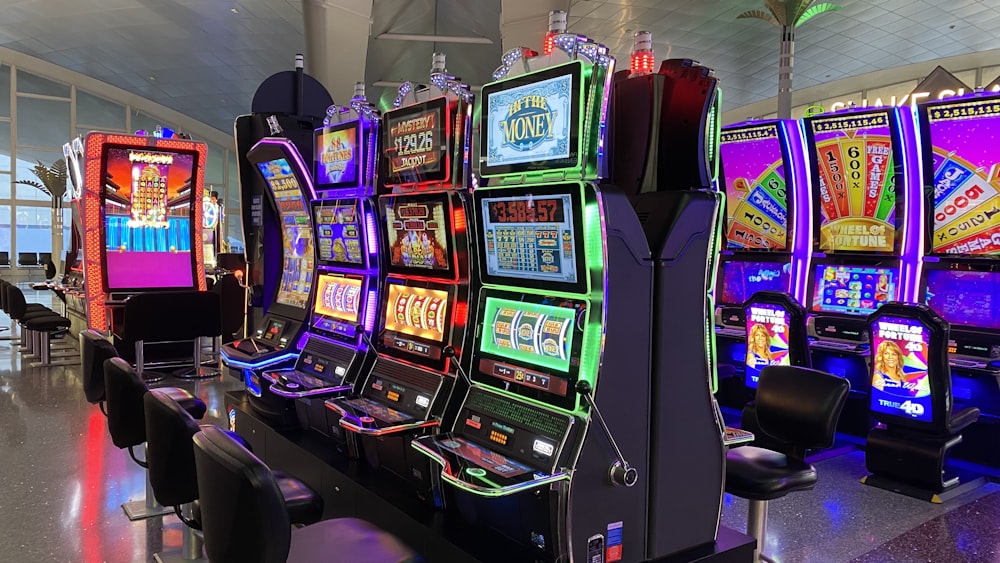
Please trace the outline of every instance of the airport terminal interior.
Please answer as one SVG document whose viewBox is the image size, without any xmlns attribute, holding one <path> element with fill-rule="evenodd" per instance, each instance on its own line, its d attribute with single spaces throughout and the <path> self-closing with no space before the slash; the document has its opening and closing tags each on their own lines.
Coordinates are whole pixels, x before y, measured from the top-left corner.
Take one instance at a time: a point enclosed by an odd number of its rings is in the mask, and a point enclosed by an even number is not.
<svg viewBox="0 0 1000 563">
<path fill-rule="evenodd" d="M 0 9 L 0 562 L 210 562 L 531 563 L 1000 562 L 1000 88 L 1000 0 L 855 0 L 230 0 L 226 2 L 11 0 Z"/>
</svg>

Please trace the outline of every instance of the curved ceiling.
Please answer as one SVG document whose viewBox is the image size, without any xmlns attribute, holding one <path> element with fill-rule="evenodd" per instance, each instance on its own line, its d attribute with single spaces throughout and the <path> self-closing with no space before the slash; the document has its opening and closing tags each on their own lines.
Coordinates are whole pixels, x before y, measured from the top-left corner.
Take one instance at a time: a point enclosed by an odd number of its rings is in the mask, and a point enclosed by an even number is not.
<svg viewBox="0 0 1000 563">
<path fill-rule="evenodd" d="M 97 78 L 229 132 L 234 116 L 247 112 L 252 94 L 262 79 L 275 72 L 292 68 L 293 56 L 306 48 L 301 0 L 15 0 L 0 7 L 0 44 Z M 760 20 L 735 18 L 742 11 L 764 7 L 760 0 L 376 0 L 370 3 L 371 31 L 366 55 L 365 46 L 343 46 L 335 56 L 367 56 L 364 79 L 371 85 L 426 80 L 432 51 L 450 52 L 448 70 L 475 85 L 483 84 L 497 65 L 502 48 L 501 23 L 504 14 L 551 4 L 569 4 L 569 29 L 604 43 L 626 61 L 633 32 L 643 29 L 653 32 L 657 58 L 689 57 L 715 69 L 723 84 L 727 110 L 775 95 L 779 30 Z M 868 72 L 1000 47 L 1000 2 L 993 0 L 953 0 L 943 3 L 926 0 L 840 0 L 843 11 L 817 16 L 798 29 L 795 56 L 795 87 L 802 88 Z M 504 36 L 526 37 L 524 28 L 537 29 L 531 36 L 541 37 L 544 25 L 537 17 L 503 22 Z M 462 42 L 401 39 L 397 36 L 476 36 L 477 42 Z M 359 0 L 323 0 L 327 5 L 358 4 Z M 370 99 L 385 93 L 370 90 Z M 358 77 L 345 78 L 351 85 Z"/>
</svg>

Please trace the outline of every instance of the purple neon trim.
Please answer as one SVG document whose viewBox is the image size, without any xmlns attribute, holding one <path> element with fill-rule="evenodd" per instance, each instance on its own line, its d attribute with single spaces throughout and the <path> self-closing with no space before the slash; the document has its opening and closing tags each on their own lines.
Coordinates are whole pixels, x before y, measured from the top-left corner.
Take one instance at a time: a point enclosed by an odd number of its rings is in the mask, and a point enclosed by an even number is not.
<svg viewBox="0 0 1000 563">
<path fill-rule="evenodd" d="M 268 138 L 264 138 L 259 141 L 257 145 L 266 144 L 283 147 L 296 163 L 298 167 L 300 174 L 303 178 L 308 189 L 308 196 L 310 200 L 317 199 L 312 177 L 311 169 L 305 165 L 301 155 L 295 145 L 286 139 Z"/>
</svg>

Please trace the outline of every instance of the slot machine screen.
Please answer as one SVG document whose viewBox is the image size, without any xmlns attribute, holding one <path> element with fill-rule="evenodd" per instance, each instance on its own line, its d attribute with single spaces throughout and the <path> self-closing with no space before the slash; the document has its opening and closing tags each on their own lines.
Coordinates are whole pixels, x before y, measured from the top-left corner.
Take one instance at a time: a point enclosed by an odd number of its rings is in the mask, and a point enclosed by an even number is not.
<svg viewBox="0 0 1000 563">
<path fill-rule="evenodd" d="M 316 159 L 315 163 L 317 187 L 321 189 L 353 186 L 359 184 L 361 161 L 359 137 L 360 129 L 358 120 L 352 122 L 327 126 L 316 130 L 314 134 Z"/>
<path fill-rule="evenodd" d="M 358 266 L 364 263 L 364 251 L 361 234 L 360 210 L 355 200 L 333 200 L 316 202 L 313 208 L 318 260 L 325 263 L 350 266 Z"/>
<path fill-rule="evenodd" d="M 393 268 L 406 270 L 412 273 L 451 272 L 448 206 L 445 197 L 435 197 L 393 198 L 384 200 L 384 215 L 387 227 L 389 264 Z"/>
<path fill-rule="evenodd" d="M 192 244 L 201 244 L 201 225 L 192 226 L 194 210 L 191 200 L 199 164 L 197 152 L 106 144 L 102 156 L 102 185 L 104 252 L 104 283 L 106 291 L 131 291 L 155 288 L 190 288 L 197 287 Z"/>
<path fill-rule="evenodd" d="M 320 273 L 317 279 L 317 290 L 313 310 L 313 326 L 320 330 L 341 334 L 347 336 L 353 336 L 356 332 L 356 325 L 358 321 L 363 288 L 362 280 L 358 278 L 326 273 Z"/>
<path fill-rule="evenodd" d="M 449 304 L 449 292 L 441 290 L 409 286 L 398 283 L 388 282 L 388 304 L 385 314 L 385 329 L 391 331 L 439 343 L 443 342 L 446 329 Z"/>
<path fill-rule="evenodd" d="M 885 267 L 820 264 L 815 266 L 814 275 L 814 295 L 811 309 L 815 312 L 862 316 L 866 316 L 874 312 L 883 304 L 897 299 L 898 283 L 895 269 Z"/>
<path fill-rule="evenodd" d="M 302 309 L 307 307 L 313 280 L 314 262 L 311 220 L 301 185 L 291 166 L 284 157 L 256 164 L 273 194 L 282 226 L 283 268 L 276 303 Z"/>
<path fill-rule="evenodd" d="M 808 119 L 809 155 L 820 218 L 819 225 L 818 250 L 822 252 L 871 252 L 892 253 L 897 245 L 897 206 L 903 194 L 895 189 L 901 167 L 901 149 L 894 135 L 895 117 L 890 109 L 871 112 L 854 112 L 844 115 L 821 116 Z"/>
<path fill-rule="evenodd" d="M 932 269 L 926 271 L 926 301 L 929 306 L 951 324 L 978 329 L 1000 330 L 1000 272 L 943 270 Z"/>
<path fill-rule="evenodd" d="M 578 280 L 578 236 L 574 222 L 574 203 L 572 195 L 564 194 L 525 196 L 521 195 L 484 197 L 480 201 L 484 243 L 485 275 L 544 283 L 576 284 Z"/>
<path fill-rule="evenodd" d="M 929 329 L 915 319 L 899 317 L 883 316 L 873 323 L 871 328 L 872 348 L 872 378 L 869 408 L 873 411 L 931 423 L 933 413 L 927 363 L 930 335 Z"/>
<path fill-rule="evenodd" d="M 751 303 L 748 309 L 746 325 L 747 337 L 746 373 L 745 378 L 746 386 L 756 389 L 761 371 L 764 367 L 773 365 L 786 366 L 790 365 L 788 328 L 789 322 L 788 313 L 783 306 L 769 303 Z"/>
<path fill-rule="evenodd" d="M 931 252 L 935 254 L 968 255 L 1000 255 L 1000 182 L 1000 98 L 980 99 L 927 105 L 920 110 L 923 123 L 924 142 L 924 183 L 933 190 L 933 211 L 931 235 Z"/>
<path fill-rule="evenodd" d="M 721 275 L 719 281 L 719 289 L 716 293 L 719 298 L 719 305 L 741 305 L 755 293 L 759 291 L 770 291 L 789 292 L 791 280 L 790 273 L 790 262 L 744 261 L 737 261 L 733 260 L 723 262 Z"/>
<path fill-rule="evenodd" d="M 723 180 L 726 192 L 726 243 L 728 249 L 756 249 L 781 251 L 787 249 L 787 185 L 785 158 L 778 122 L 762 125 L 729 129 L 722 131 L 720 149 Z"/>
<path fill-rule="evenodd" d="M 382 133 L 383 145 L 382 172 L 383 184 L 390 185 L 424 182 L 447 182 L 449 174 L 449 156 L 450 128 L 448 123 L 449 113 L 447 100 L 442 97 L 388 112 L 382 118 Z"/>
<path fill-rule="evenodd" d="M 573 168 L 579 165 L 579 136 L 581 105 L 581 65 L 578 61 L 489 84 L 483 87 L 481 170 L 485 176 L 519 172 Z"/>
</svg>

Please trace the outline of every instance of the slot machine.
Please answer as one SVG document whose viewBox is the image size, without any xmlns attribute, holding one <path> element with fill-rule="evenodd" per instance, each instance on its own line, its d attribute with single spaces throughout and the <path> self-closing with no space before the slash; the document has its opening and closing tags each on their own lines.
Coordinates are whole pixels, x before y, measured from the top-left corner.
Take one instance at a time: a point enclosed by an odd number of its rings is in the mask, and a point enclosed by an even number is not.
<svg viewBox="0 0 1000 563">
<path fill-rule="evenodd" d="M 889 108 L 839 111 L 805 118 L 806 148 L 813 189 L 813 254 L 805 292 L 813 365 L 818 369 L 850 379 L 853 399 L 858 399 L 870 387 L 867 375 L 868 336 L 865 318 L 885 303 L 896 300 L 911 300 L 923 231 L 920 227 L 921 193 L 912 111 L 907 108 Z M 866 415 L 855 416 L 848 414 L 844 419 L 864 418 L 864 428 L 854 429 L 861 435 L 867 432 Z M 849 400 L 847 410 L 851 413 L 858 400 Z"/>
<path fill-rule="evenodd" d="M 458 416 L 447 432 L 416 438 L 412 447 L 436 462 L 448 510 L 470 526 L 497 534 L 526 561 L 598 560 L 624 552 L 628 561 L 644 553 L 649 474 L 646 468 L 649 433 L 649 323 L 652 274 L 648 247 L 632 206 L 621 191 L 597 186 L 609 80 L 615 63 L 605 47 L 574 34 L 556 35 L 552 55 L 540 55 L 523 48 L 510 51 L 482 93 L 480 171 L 487 184 L 472 191 L 481 287 L 475 304 L 475 339 L 463 366 L 472 384 L 460 402 Z"/>
<path fill-rule="evenodd" d="M 1000 416 L 1000 389 L 996 383 L 1000 371 L 1000 248 L 1000 151 L 996 142 L 1000 125 L 1000 96 L 980 93 L 964 97 L 924 103 L 917 107 L 922 146 L 923 184 L 926 194 L 924 217 L 927 234 L 916 301 L 927 304 L 951 325 L 948 348 L 952 377 L 952 391 L 956 406 L 977 406 L 983 411 L 980 422 L 965 431 L 965 444 L 956 450 L 957 457 L 1000 468 L 1000 455 L 985 444 L 995 443 L 998 432 L 995 417 Z"/>
<path fill-rule="evenodd" d="M 408 444 L 413 437 L 437 431 L 445 414 L 454 386 L 453 365 L 467 354 L 470 287 L 471 280 L 468 188 L 469 184 L 469 140 L 474 97 L 469 87 L 447 73 L 444 54 L 434 53 L 429 86 L 402 84 L 392 109 L 381 116 L 380 194 L 376 203 L 380 233 L 379 250 L 385 266 L 380 276 L 381 319 L 370 343 L 378 355 L 373 367 L 362 379 L 356 393 L 326 400 L 330 425 L 342 428 L 351 455 L 364 458 L 369 466 L 384 469 L 402 479 L 422 499 L 433 499 L 429 462 L 414 453 Z"/>
<path fill-rule="evenodd" d="M 374 359 L 374 352 L 367 344 L 372 338 L 378 308 L 380 260 L 374 196 L 380 115 L 364 98 L 364 84 L 358 83 L 349 107 L 330 106 L 323 126 L 315 130 L 314 170 L 316 198 L 311 203 L 316 261 L 315 296 L 302 351 L 292 368 L 261 372 L 270 393 L 293 402 L 300 426 L 338 437 L 342 434 L 341 426 L 328 424 L 325 400 L 333 395 L 349 393 L 360 376 L 367 375 Z"/>
<path fill-rule="evenodd" d="M 261 415 L 289 424 L 295 421 L 294 413 L 283 399 L 273 396 L 261 376 L 263 370 L 289 364 L 298 356 L 301 340 L 307 327 L 312 304 L 316 273 L 312 221 L 310 204 L 314 191 L 310 169 L 292 142 L 282 137 L 264 137 L 245 156 L 257 169 L 257 180 L 266 187 L 272 209 L 280 222 L 281 262 L 280 278 L 266 304 L 264 317 L 258 328 L 248 336 L 223 345 L 220 352 L 223 364 L 232 372 L 240 374 L 245 383 L 250 403 Z"/>
<path fill-rule="evenodd" d="M 206 290 L 201 241 L 203 182 L 207 145 L 184 139 L 91 132 L 85 137 L 85 179 L 82 196 L 85 289 L 88 327 L 103 333 L 110 329 L 118 343 L 126 298 L 138 292 L 187 289 Z M 133 360 L 134 350 L 131 346 L 117 346 L 124 358 Z M 153 344 L 147 359 L 158 355 L 158 348 Z M 189 345 L 183 345 L 183 351 L 190 351 Z"/>
</svg>

